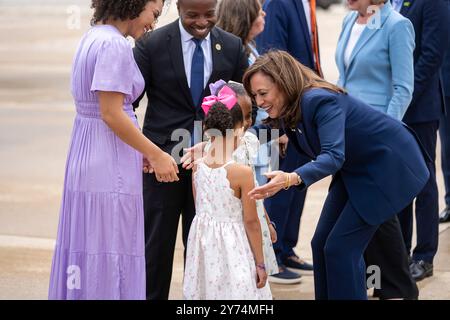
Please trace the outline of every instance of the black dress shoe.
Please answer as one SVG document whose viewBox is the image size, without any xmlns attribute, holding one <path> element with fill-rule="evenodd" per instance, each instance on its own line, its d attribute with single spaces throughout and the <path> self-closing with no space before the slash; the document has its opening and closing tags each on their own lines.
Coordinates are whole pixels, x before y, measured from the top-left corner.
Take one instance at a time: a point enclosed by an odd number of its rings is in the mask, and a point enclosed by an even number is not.
<svg viewBox="0 0 450 320">
<path fill-rule="evenodd" d="M 440 214 L 439 218 L 439 222 L 442 223 L 449 222 L 450 220 L 450 206 L 446 206 L 446 207 Z"/>
<path fill-rule="evenodd" d="M 434 276 L 433 275 L 433 264 L 421 260 L 419 261 L 415 261 L 410 267 L 410 271 L 413 278 L 416 282 L 420 281 L 428 277 Z"/>
</svg>

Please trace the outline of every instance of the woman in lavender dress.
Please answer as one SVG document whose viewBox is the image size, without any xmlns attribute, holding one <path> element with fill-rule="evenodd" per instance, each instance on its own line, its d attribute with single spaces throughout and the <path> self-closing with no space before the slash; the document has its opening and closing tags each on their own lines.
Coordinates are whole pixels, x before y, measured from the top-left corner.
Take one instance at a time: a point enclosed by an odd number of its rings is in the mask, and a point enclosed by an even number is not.
<svg viewBox="0 0 450 320">
<path fill-rule="evenodd" d="M 132 49 L 125 36 L 138 38 L 152 28 L 162 9 L 163 0 L 129 0 L 123 1 L 95 0 L 91 2 L 94 10 L 93 26 L 82 38 L 73 63 L 72 80 L 72 92 L 77 110 L 66 167 L 65 180 L 58 232 L 50 279 L 49 299 L 145 299 L 145 282 L 144 223 L 142 192 L 142 178 L 143 160 L 148 161 L 160 181 L 169 182 L 177 180 L 177 167 L 173 158 L 159 149 L 140 132 L 131 104 L 144 90 L 144 81 L 133 58 Z"/>
</svg>

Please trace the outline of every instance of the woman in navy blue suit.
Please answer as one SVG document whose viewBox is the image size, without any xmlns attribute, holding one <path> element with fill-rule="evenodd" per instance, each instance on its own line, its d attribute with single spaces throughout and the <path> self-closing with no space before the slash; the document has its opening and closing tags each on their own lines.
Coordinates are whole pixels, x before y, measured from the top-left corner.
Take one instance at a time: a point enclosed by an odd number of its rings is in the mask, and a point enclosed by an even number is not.
<svg viewBox="0 0 450 320">
<path fill-rule="evenodd" d="M 298 153 L 307 156 L 311 161 L 305 163 L 293 172 L 274 171 L 267 175 L 271 180 L 265 185 L 254 189 L 250 194 L 256 199 L 269 198 L 282 189 L 292 187 L 305 188 L 327 176 L 334 175 L 312 242 L 316 299 L 367 299 L 366 276 L 363 252 L 379 225 L 407 206 L 422 189 L 427 181 L 429 174 L 422 152 L 414 136 L 401 122 L 373 109 L 364 103 L 348 95 L 341 89 L 321 79 L 312 71 L 299 63 L 287 53 L 282 51 L 273 51 L 259 57 L 244 75 L 244 85 L 259 107 L 268 111 L 269 117 L 266 123 L 254 128 L 257 134 L 264 129 L 280 128 L 280 135 L 287 134 Z"/>
</svg>

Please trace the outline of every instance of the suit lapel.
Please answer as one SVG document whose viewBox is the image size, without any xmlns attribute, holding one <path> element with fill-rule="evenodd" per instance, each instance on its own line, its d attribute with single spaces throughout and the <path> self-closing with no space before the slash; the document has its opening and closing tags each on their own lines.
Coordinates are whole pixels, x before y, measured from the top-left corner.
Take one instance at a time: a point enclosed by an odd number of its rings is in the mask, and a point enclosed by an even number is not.
<svg viewBox="0 0 450 320">
<path fill-rule="evenodd" d="M 388 1 L 383 7 L 380 12 L 381 16 L 380 26 L 378 27 L 374 27 L 370 28 L 368 23 L 366 27 L 362 33 L 355 46 L 350 57 L 348 68 L 350 68 L 351 65 L 355 57 L 358 53 L 364 46 L 377 32 L 383 28 L 383 26 L 391 12 L 394 10 Z"/>
<path fill-rule="evenodd" d="M 289 143 L 293 143 L 295 147 L 299 150 L 299 152 L 304 154 L 310 158 L 310 159 L 314 159 L 317 157 L 314 153 L 307 140 L 305 133 L 303 124 L 301 122 L 297 125 L 297 129 L 290 129 L 288 128 L 286 129 L 283 122 L 282 127 L 283 132 L 285 132 L 288 137 L 290 141 Z"/>
<path fill-rule="evenodd" d="M 307 137 L 306 138 L 304 127 L 302 122 L 301 122 L 297 125 L 297 129 L 295 132 L 297 139 L 298 143 L 303 151 L 307 155 L 312 159 L 316 159 L 316 156 L 308 142 Z"/>
<path fill-rule="evenodd" d="M 406 17 L 407 16 L 410 9 L 413 4 L 414 0 L 405 0 L 402 5 L 400 12 L 402 15 Z"/>
<path fill-rule="evenodd" d="M 223 70 L 223 55 L 222 51 L 224 46 L 220 35 L 215 26 L 211 31 L 211 38 L 210 36 L 211 43 L 212 65 L 213 65 L 211 74 L 206 86 L 205 87 L 203 92 L 203 96 L 210 94 L 209 88 L 209 84 L 213 82 L 217 79 L 218 75 L 218 71 Z"/>
<path fill-rule="evenodd" d="M 303 31 L 303 35 L 306 45 L 308 49 L 308 53 L 310 57 L 310 60 L 314 66 L 314 58 L 313 54 L 312 43 L 308 25 L 305 14 L 305 10 L 304 10 L 302 1 L 300 0 L 296 0 L 298 1 L 294 1 L 295 6 L 299 17 L 300 17 L 301 30 Z"/>
<path fill-rule="evenodd" d="M 178 21 L 177 19 L 173 24 L 167 40 L 168 50 L 171 57 L 172 65 L 177 79 L 179 83 L 183 93 L 188 101 L 190 101 L 190 105 L 194 105 L 188 84 L 184 65 L 180 31 Z"/>
<path fill-rule="evenodd" d="M 344 63 L 345 57 L 345 50 L 347 46 L 351 33 L 354 24 L 358 16 L 355 12 L 354 16 L 350 17 L 348 22 L 345 26 L 343 31 L 342 32 L 343 39 L 338 44 L 338 49 L 337 51 L 338 57 L 337 61 L 340 74 L 343 75 L 343 78 L 346 78 L 346 74 L 345 61 Z"/>
</svg>

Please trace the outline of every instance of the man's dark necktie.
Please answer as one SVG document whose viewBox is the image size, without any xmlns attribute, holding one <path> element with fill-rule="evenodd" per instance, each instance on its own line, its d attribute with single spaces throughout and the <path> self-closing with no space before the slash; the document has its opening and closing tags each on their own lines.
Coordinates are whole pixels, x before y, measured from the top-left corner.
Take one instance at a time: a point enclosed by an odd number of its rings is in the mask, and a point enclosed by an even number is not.
<svg viewBox="0 0 450 320">
<path fill-rule="evenodd" d="M 192 38 L 192 39 L 196 45 L 193 56 L 192 60 L 191 69 L 191 76 L 190 89 L 194 105 L 193 107 L 197 107 L 200 102 L 200 99 L 204 89 L 204 55 L 201 46 L 203 39 L 198 39 Z"/>
<path fill-rule="evenodd" d="M 190 88 L 191 94 L 194 104 L 194 108 L 198 107 L 204 88 L 204 56 L 203 51 L 201 45 L 203 39 L 197 39 L 193 38 L 193 40 L 196 45 L 193 56 L 192 60 L 191 69 L 191 77 Z M 202 140 L 202 127 L 198 125 L 194 127 L 191 133 L 192 137 L 191 141 L 191 145 L 194 145 Z"/>
</svg>

